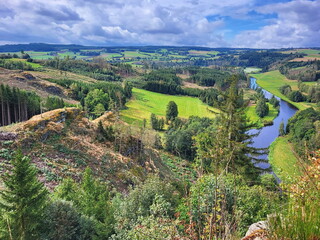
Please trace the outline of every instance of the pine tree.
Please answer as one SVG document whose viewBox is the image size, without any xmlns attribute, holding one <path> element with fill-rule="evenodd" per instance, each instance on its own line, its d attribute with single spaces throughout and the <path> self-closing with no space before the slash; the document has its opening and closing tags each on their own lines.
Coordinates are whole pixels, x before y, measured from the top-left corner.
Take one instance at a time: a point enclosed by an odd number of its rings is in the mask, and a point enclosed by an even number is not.
<svg viewBox="0 0 320 240">
<path fill-rule="evenodd" d="M 26 157 L 19 151 L 12 161 L 13 168 L 10 175 L 8 172 L 3 178 L 5 189 L 0 192 L 1 200 L 0 207 L 5 214 L 8 228 L 9 229 L 13 239 L 22 240 L 36 239 L 39 232 L 40 223 L 43 215 L 43 210 L 45 206 L 47 197 L 47 191 L 41 182 L 39 182 L 36 175 L 37 171 L 35 167 L 30 164 L 30 159 Z"/>
<path fill-rule="evenodd" d="M 200 134 L 197 138 L 197 144 L 198 164 L 200 172 L 201 173 L 209 171 L 217 171 L 219 170 L 241 174 L 251 179 L 256 179 L 261 169 L 255 166 L 256 162 L 263 161 L 256 158 L 257 155 L 261 154 L 262 149 L 257 149 L 251 146 L 253 135 L 249 135 L 247 131 L 255 126 L 254 124 L 250 123 L 246 115 L 246 105 L 243 99 L 243 95 L 239 91 L 237 86 L 238 82 L 237 76 L 233 76 L 231 80 L 231 84 L 225 97 L 225 104 L 220 106 L 220 111 L 219 122 L 215 129 L 210 128 L 206 131 Z"/>
<path fill-rule="evenodd" d="M 98 236 L 97 239 L 107 239 L 113 232 L 113 222 L 114 222 L 111 205 L 109 194 L 109 192 L 106 185 L 94 179 L 92 171 L 90 168 L 86 168 L 82 181 L 81 188 L 81 199 L 79 203 L 80 212 L 97 220 L 95 224 L 95 228 Z"/>
<path fill-rule="evenodd" d="M 167 106 L 166 115 L 166 117 L 167 121 L 171 121 L 175 120 L 175 119 L 178 115 L 178 109 L 177 105 L 174 101 L 170 101 Z"/>
<path fill-rule="evenodd" d="M 256 107 L 256 112 L 259 117 L 262 118 L 267 115 L 268 115 L 269 111 L 269 108 L 266 102 L 266 99 L 263 97 L 261 97 L 258 101 Z"/>
</svg>

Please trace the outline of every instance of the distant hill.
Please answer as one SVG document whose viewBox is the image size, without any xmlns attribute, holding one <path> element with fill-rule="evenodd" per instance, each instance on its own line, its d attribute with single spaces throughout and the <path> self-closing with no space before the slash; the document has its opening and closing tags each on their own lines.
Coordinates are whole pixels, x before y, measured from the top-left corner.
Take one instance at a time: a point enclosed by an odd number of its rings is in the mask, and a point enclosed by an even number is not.
<svg viewBox="0 0 320 240">
<path fill-rule="evenodd" d="M 32 43 L 28 44 L 22 44 L 8 45 L 10 44 L 0 46 L 0 52 L 20 52 L 21 50 L 26 51 L 59 51 L 63 49 L 76 50 L 84 49 L 88 49 L 97 48 L 95 47 L 90 47 L 86 46 L 86 47 L 79 45 L 71 44 L 69 45 L 55 44 L 35 43 Z"/>
<path fill-rule="evenodd" d="M 57 51 L 68 49 L 71 51 L 94 49 L 104 49 L 109 51 L 114 50 L 128 50 L 126 51 L 134 50 L 138 50 L 146 52 L 153 52 L 164 48 L 168 50 L 172 50 L 187 51 L 191 50 L 206 51 L 210 51 L 215 50 L 219 51 L 238 50 L 251 50 L 246 48 L 212 48 L 208 47 L 186 46 L 87 46 L 72 44 L 57 44 L 35 43 L 30 43 L 28 44 L 8 44 L 0 46 L 0 52 L 20 52 L 21 50 L 26 51 Z"/>
</svg>

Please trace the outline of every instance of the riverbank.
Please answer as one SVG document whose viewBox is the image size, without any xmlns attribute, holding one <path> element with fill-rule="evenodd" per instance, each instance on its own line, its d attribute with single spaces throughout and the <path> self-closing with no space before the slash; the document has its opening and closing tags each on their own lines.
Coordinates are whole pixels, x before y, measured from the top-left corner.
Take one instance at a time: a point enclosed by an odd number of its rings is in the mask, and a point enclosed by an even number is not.
<svg viewBox="0 0 320 240">
<path fill-rule="evenodd" d="M 283 137 L 279 137 L 273 142 L 272 143 L 269 148 L 269 162 L 272 166 L 272 168 L 275 173 L 282 181 L 286 183 L 290 183 L 293 178 L 299 176 L 301 173 L 299 169 L 298 162 L 299 162 L 294 152 L 290 142 L 289 141 L 289 136 L 285 136 Z"/>
<path fill-rule="evenodd" d="M 291 86 L 292 90 L 298 90 L 298 81 L 296 80 L 290 80 L 288 79 L 277 70 L 274 70 L 276 71 L 272 71 L 263 73 L 254 74 L 250 74 L 250 76 L 256 78 L 257 80 L 257 84 L 262 88 L 266 90 L 274 95 L 291 104 L 300 110 L 304 110 L 305 109 L 313 106 L 315 104 L 303 102 L 294 102 L 288 99 L 288 97 L 282 94 L 279 90 L 280 87 L 287 84 Z"/>
<path fill-rule="evenodd" d="M 271 126 L 266 126 L 258 130 L 253 129 L 248 132 L 254 134 L 259 132 L 259 135 L 253 138 L 253 142 L 252 146 L 258 148 L 269 148 L 273 144 L 274 151 L 270 151 L 269 155 L 263 155 L 258 157 L 263 160 L 268 160 L 269 163 L 258 163 L 257 166 L 264 168 L 269 168 L 271 163 L 274 171 L 279 177 L 281 179 L 286 177 L 286 174 L 282 174 L 280 170 L 284 167 L 281 164 L 288 162 L 293 166 L 295 165 L 286 159 L 290 158 L 295 162 L 296 162 L 295 158 L 291 158 L 291 156 L 287 156 L 286 154 L 290 149 L 287 142 L 283 142 L 282 141 L 283 145 L 278 145 L 279 142 L 272 143 L 278 138 L 279 132 L 279 127 L 282 122 L 286 125 L 289 119 L 295 114 L 298 109 L 284 100 L 280 99 L 279 114 L 274 120 L 274 124 Z M 250 88 L 257 88 L 256 80 L 255 78 L 251 78 Z M 269 98 L 273 97 L 271 93 L 264 89 L 263 90 L 265 97 Z"/>
<path fill-rule="evenodd" d="M 271 125 L 273 124 L 273 120 L 278 116 L 279 112 L 279 111 L 277 108 L 273 107 L 273 105 L 269 103 L 267 103 L 269 107 L 269 111 L 268 115 L 263 118 L 261 118 L 257 115 L 256 110 L 256 105 L 252 105 L 247 108 L 246 114 L 250 121 L 255 122 L 257 123 L 257 127 L 260 128 L 264 127 L 265 126 Z"/>
</svg>

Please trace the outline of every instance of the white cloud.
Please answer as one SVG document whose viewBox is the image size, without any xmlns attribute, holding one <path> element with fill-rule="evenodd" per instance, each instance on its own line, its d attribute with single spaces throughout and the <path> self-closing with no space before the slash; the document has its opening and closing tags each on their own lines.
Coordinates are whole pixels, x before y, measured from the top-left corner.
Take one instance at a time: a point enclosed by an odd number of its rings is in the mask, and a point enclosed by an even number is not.
<svg viewBox="0 0 320 240">
<path fill-rule="evenodd" d="M 236 38 L 234 44 L 239 47 L 244 47 L 249 46 L 257 48 L 270 48 L 293 47 L 310 47 L 319 46 L 320 30 L 320 1 L 295 0 L 291 2 L 275 4 L 271 4 L 257 9 L 260 13 L 267 14 L 277 14 L 277 18 L 269 25 L 257 30 L 249 31 L 245 31 L 239 34 Z"/>
<path fill-rule="evenodd" d="M 41 0 L 10 0 L 5 3 L 0 1 L 0 39 L 4 42 L 27 42 L 74 43 L 90 45 L 96 44 L 103 45 L 125 44 L 130 45 L 146 44 L 151 45 L 198 45 L 216 47 L 231 46 L 225 39 L 224 33 L 233 31 L 232 26 L 227 29 L 224 18 L 246 19 L 250 11 L 255 10 L 261 14 L 277 13 L 278 17 L 269 25 L 253 31 L 245 31 L 238 35 L 233 43 L 234 46 L 253 47 L 268 47 L 304 44 L 308 45 L 316 43 L 315 37 L 319 38 L 320 19 L 319 12 L 319 1 L 294 1 L 287 3 L 270 5 L 255 9 L 255 0 L 226 0 L 222 1 L 202 0 L 73 0 L 57 0 L 53 1 Z"/>
</svg>

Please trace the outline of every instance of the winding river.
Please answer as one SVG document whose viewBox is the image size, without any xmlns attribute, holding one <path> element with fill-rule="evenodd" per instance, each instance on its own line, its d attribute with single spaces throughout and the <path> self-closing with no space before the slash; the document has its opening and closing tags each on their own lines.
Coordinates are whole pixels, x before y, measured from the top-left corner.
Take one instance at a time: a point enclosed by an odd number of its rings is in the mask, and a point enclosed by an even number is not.
<svg viewBox="0 0 320 240">
<path fill-rule="evenodd" d="M 258 136 L 254 137 L 252 146 L 258 148 L 268 148 L 273 141 L 278 137 L 280 124 L 283 120 L 285 127 L 289 119 L 295 114 L 298 109 L 289 103 L 276 97 L 280 102 L 280 110 L 278 116 L 273 120 L 273 125 L 264 127 L 260 129 L 253 129 L 248 132 L 254 134 L 260 132 Z M 260 86 L 256 83 L 256 79 L 251 77 L 250 80 L 250 88 L 255 89 Z M 270 163 L 257 163 L 258 167 L 265 169 L 270 167 Z M 263 89 L 264 96 L 269 99 L 274 95 Z M 268 159 L 268 154 L 259 156 L 259 159 Z"/>
</svg>

